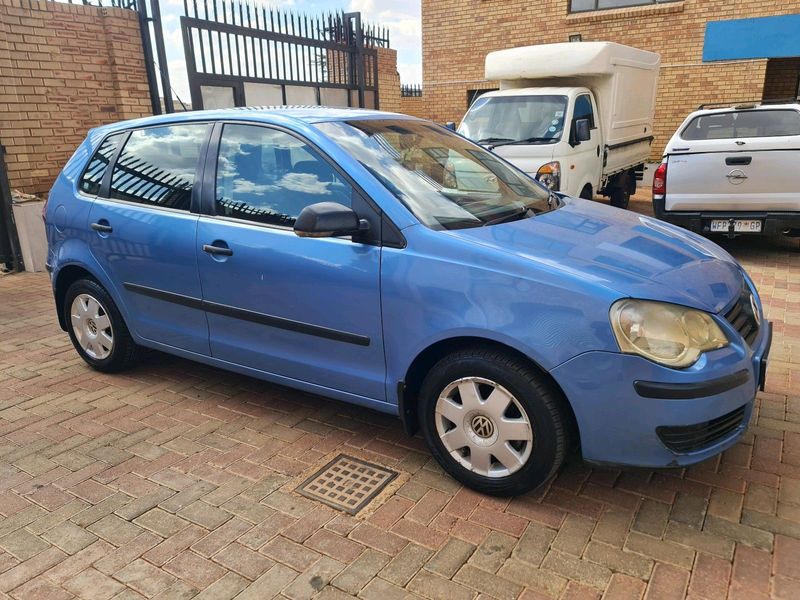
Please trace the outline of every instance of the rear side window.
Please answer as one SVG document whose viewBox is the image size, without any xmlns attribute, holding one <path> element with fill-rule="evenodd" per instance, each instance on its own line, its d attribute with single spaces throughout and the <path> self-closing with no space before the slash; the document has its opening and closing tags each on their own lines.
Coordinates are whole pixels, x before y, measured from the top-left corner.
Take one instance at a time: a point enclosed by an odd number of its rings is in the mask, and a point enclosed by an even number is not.
<svg viewBox="0 0 800 600">
<path fill-rule="evenodd" d="M 79 182 L 79 189 L 86 194 L 93 195 L 98 195 L 102 181 L 107 170 L 109 163 L 125 134 L 121 133 L 108 136 L 102 143 L 89 162 Z"/>
<path fill-rule="evenodd" d="M 753 110 L 747 111 L 718 113 L 696 116 L 686 127 L 680 135 L 685 140 L 701 140 L 800 135 L 800 112 L 793 110 Z"/>
<path fill-rule="evenodd" d="M 191 193 L 200 152 L 208 130 L 208 124 L 182 124 L 136 130 L 132 132 L 115 165 L 112 175 L 110 195 L 111 199 L 124 200 L 149 205 L 184 210 L 190 210 Z"/>
</svg>

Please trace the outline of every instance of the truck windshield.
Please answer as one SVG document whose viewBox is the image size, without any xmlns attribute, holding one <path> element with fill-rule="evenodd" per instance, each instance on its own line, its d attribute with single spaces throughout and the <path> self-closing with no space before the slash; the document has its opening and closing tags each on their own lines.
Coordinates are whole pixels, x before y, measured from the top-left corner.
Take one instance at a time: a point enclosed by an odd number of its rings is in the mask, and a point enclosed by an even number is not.
<svg viewBox="0 0 800 600">
<path fill-rule="evenodd" d="M 530 217 L 556 208 L 560 203 L 549 191 L 483 148 L 433 123 L 408 119 L 369 119 L 343 122 L 320 122 L 315 126 L 357 160 L 410 210 L 424 224 L 436 230 L 475 227 Z"/>
<path fill-rule="evenodd" d="M 528 95 L 524 96 L 501 96 L 483 97 L 476 100 L 464 118 L 459 129 L 459 133 L 477 142 L 491 145 L 495 143 L 529 140 L 531 144 L 555 143 L 561 139 L 563 133 L 567 102 L 567 97 L 562 95 Z"/>
</svg>

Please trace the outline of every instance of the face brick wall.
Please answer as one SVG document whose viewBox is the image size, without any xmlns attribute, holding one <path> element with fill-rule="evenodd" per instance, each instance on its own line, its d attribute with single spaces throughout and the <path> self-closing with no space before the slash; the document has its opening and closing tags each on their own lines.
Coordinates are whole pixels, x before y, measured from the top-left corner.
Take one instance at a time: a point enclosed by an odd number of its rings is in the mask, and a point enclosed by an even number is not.
<svg viewBox="0 0 800 600">
<path fill-rule="evenodd" d="M 659 157 L 668 139 L 688 113 L 704 103 L 761 99 L 764 92 L 767 60 L 755 60 L 702 64 L 702 53 L 706 21 L 795 13 L 800 12 L 800 0 L 767 1 L 763 0 L 685 0 L 672 3 L 575 14 L 568 14 L 569 0 L 422 0 L 423 110 L 416 106 L 414 112 L 439 122 L 459 121 L 466 109 L 467 90 L 495 87 L 497 83 L 484 80 L 484 58 L 489 51 L 518 46 L 568 41 L 570 34 L 581 34 L 584 41 L 612 41 L 661 53 L 662 61 L 652 158 Z M 788 67 L 775 75 L 776 81 L 788 73 Z M 796 70 L 791 80 L 797 84 Z"/>
<path fill-rule="evenodd" d="M 11 186 L 28 193 L 46 194 L 63 165 L 91 128 L 102 124 L 150 114 L 150 104 L 137 15 L 132 11 L 31 0 L 0 0 L 0 142 L 5 146 Z"/>
</svg>

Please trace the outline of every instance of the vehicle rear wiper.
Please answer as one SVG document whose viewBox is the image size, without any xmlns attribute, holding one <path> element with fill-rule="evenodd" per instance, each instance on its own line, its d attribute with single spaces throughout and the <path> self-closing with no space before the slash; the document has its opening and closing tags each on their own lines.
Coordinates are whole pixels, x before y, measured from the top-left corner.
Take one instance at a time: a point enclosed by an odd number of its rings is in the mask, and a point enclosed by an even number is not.
<svg viewBox="0 0 800 600">
<path fill-rule="evenodd" d="M 493 149 L 499 146 L 528 144 L 538 142 L 548 142 L 553 140 L 555 138 L 543 137 L 530 137 L 525 139 L 515 140 L 499 141 L 491 145 L 490 149 Z"/>
</svg>

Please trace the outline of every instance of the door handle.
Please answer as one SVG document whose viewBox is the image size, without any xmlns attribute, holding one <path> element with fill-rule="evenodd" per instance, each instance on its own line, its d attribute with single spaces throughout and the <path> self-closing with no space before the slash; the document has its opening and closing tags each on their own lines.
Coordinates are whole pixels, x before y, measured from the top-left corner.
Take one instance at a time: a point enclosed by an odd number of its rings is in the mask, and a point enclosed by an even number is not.
<svg viewBox="0 0 800 600">
<path fill-rule="evenodd" d="M 751 156 L 741 156 L 737 157 L 727 157 L 725 160 L 726 165 L 732 166 L 735 165 L 747 165 L 751 164 L 752 158 Z"/>
<path fill-rule="evenodd" d="M 113 231 L 113 227 L 107 223 L 98 222 L 94 222 L 96 223 L 91 223 L 90 227 L 94 230 L 100 232 L 105 233 L 109 233 Z"/>
<path fill-rule="evenodd" d="M 204 252 L 214 255 L 229 256 L 233 256 L 233 250 L 229 248 L 225 247 L 216 246 L 207 244 L 203 244 L 202 248 Z"/>
</svg>

